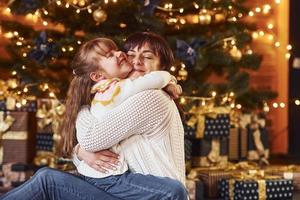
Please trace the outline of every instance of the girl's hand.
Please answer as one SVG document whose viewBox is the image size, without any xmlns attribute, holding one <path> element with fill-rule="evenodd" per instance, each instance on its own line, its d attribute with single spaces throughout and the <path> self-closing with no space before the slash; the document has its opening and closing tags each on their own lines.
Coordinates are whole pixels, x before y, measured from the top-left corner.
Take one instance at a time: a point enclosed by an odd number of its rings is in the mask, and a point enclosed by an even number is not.
<svg viewBox="0 0 300 200">
<path fill-rule="evenodd" d="M 180 97 L 178 96 L 182 94 L 182 89 L 180 85 L 172 83 L 168 84 L 164 89 L 164 91 L 168 93 L 169 94 L 171 98 L 176 99 Z"/>
<path fill-rule="evenodd" d="M 116 165 L 118 165 L 118 159 L 119 155 L 109 150 L 104 150 L 96 152 L 89 152 L 79 147 L 78 152 L 77 150 L 77 155 L 80 160 L 84 160 L 88 165 L 98 171 L 103 172 L 101 173 L 106 173 L 108 169 L 112 169 L 112 170 L 116 169 Z"/>
</svg>

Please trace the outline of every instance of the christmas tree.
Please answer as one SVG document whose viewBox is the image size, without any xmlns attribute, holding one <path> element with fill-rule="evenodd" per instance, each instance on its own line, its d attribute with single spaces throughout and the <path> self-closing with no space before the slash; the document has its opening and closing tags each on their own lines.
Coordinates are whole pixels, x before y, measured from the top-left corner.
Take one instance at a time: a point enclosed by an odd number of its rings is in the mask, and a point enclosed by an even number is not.
<svg viewBox="0 0 300 200">
<path fill-rule="evenodd" d="M 274 97 L 274 93 L 270 91 L 258 91 L 249 87 L 249 71 L 259 69 L 262 58 L 251 50 L 252 32 L 256 29 L 255 25 L 247 22 L 249 10 L 244 6 L 245 0 L 197 0 L 193 1 L 177 0 L 170 1 L 158 0 L 22 0 L 16 1 L 12 0 L 2 4 L 1 25 L 3 34 L 12 41 L 7 44 L 7 51 L 10 56 L 10 60 L 0 60 L 0 66 L 11 72 L 13 76 L 21 80 L 20 88 L 41 97 L 46 91 L 53 97 L 63 98 L 66 93 L 69 81 L 72 77 L 70 62 L 79 46 L 85 41 L 97 37 L 108 37 L 115 40 L 121 48 L 127 36 L 138 31 L 151 31 L 159 34 L 166 38 L 173 50 L 176 58 L 176 64 L 169 70 L 176 76 L 183 88 L 185 96 L 210 96 L 214 93 L 221 94 L 235 94 L 236 102 L 247 108 L 256 108 L 261 106 L 264 101 Z"/>
</svg>

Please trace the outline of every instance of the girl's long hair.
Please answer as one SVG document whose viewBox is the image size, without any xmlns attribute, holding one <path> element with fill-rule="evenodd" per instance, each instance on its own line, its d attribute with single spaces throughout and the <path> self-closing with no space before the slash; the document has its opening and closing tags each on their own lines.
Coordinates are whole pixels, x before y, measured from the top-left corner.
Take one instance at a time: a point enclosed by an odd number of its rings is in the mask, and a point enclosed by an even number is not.
<svg viewBox="0 0 300 200">
<path fill-rule="evenodd" d="M 76 54 L 71 64 L 74 76 L 69 86 L 66 99 L 66 110 L 61 128 L 62 140 L 62 151 L 63 155 L 67 156 L 71 156 L 74 146 L 77 144 L 75 124 L 78 113 L 83 105 L 90 105 L 92 100 L 91 89 L 94 83 L 90 77 L 90 73 L 96 71 L 100 69 L 99 63 L 99 55 L 105 56 L 107 52 L 113 49 L 117 49 L 116 44 L 112 40 L 105 38 L 97 38 L 92 40 L 91 40 L 82 45 Z"/>
</svg>

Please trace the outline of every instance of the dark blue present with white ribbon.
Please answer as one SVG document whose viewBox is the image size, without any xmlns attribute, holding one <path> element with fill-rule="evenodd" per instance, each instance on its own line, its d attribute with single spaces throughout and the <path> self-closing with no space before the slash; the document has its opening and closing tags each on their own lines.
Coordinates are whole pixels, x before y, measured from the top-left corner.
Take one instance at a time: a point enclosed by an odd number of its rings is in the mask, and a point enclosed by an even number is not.
<svg viewBox="0 0 300 200">
<path fill-rule="evenodd" d="M 250 180 L 246 179 L 244 180 L 224 179 L 219 182 L 219 193 L 220 199 L 227 200 L 293 200 L 293 181 L 286 179 L 266 179 L 264 180 Z"/>
</svg>

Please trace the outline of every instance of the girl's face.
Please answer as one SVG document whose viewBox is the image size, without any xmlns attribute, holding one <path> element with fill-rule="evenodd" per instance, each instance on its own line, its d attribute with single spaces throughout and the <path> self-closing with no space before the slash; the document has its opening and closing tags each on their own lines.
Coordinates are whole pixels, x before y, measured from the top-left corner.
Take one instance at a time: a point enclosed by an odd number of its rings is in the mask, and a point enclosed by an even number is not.
<svg viewBox="0 0 300 200">
<path fill-rule="evenodd" d="M 133 69 L 130 75 L 131 78 L 135 78 L 139 76 L 141 76 L 152 71 L 155 71 L 160 69 L 160 57 L 153 52 L 147 43 L 145 44 L 139 48 L 136 46 L 135 48 L 131 49 L 127 52 L 128 59 L 131 64 L 133 65 Z"/>
<path fill-rule="evenodd" d="M 113 78 L 119 78 L 123 79 L 128 77 L 129 74 L 132 70 L 132 65 L 128 62 L 127 57 L 127 55 L 123 52 L 118 50 L 110 49 L 112 50 L 108 50 L 104 56 L 100 55 L 99 61 L 99 65 L 101 66 L 103 75 L 106 79 Z"/>
</svg>

